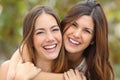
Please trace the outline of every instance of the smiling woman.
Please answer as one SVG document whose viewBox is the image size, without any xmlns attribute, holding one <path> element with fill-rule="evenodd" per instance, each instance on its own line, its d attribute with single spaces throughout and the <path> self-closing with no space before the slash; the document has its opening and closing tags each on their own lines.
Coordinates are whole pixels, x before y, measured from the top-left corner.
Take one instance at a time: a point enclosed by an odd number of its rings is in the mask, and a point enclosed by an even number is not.
<svg viewBox="0 0 120 80">
<path fill-rule="evenodd" d="M 60 22 L 58 18 L 54 12 L 49 8 L 46 6 L 38 6 L 34 8 L 27 14 L 27 16 L 25 18 L 23 25 L 23 44 L 27 44 L 26 45 L 28 49 L 28 51 L 32 60 L 30 61 L 34 62 L 34 64 L 38 67 L 43 65 L 45 66 L 43 67 L 45 68 L 49 68 L 49 71 L 57 72 L 62 71 L 63 67 L 64 66 L 59 67 L 55 63 L 54 68 L 52 65 L 54 64 L 53 61 L 57 63 L 59 60 L 63 60 L 63 61 L 60 61 L 61 62 L 63 63 L 64 61 L 64 57 L 64 53 L 60 53 L 60 55 L 58 58 L 58 55 L 61 48 L 62 41 L 60 29 Z M 46 64 L 46 61 L 49 65 L 45 65 L 44 64 L 44 63 Z M 62 56 L 63 59 L 60 59 L 60 57 L 61 56 Z M 43 63 L 43 64 L 41 64 L 39 63 Z M 61 64 L 63 65 L 65 64 Z M 50 67 L 47 67 L 48 66 Z"/>
<path fill-rule="evenodd" d="M 76 5 L 72 7 L 64 18 L 61 23 L 61 27 L 63 34 L 63 39 L 66 56 L 67 59 L 68 57 L 68 62 L 69 68 L 73 68 L 63 74 L 60 74 L 40 72 L 40 74 L 36 76 L 34 80 L 39 80 L 39 79 L 43 80 L 47 80 L 46 76 L 51 78 L 48 79 L 51 80 L 65 80 L 63 79 L 70 80 L 86 80 L 87 77 L 87 80 L 114 80 L 114 74 L 113 70 L 109 61 L 109 57 L 108 38 L 108 25 L 107 20 L 101 5 L 96 1 L 94 0 L 86 0 L 86 1 L 75 4 Z M 44 47 L 45 50 L 48 51 L 48 47 L 50 49 L 54 48 L 56 46 L 54 45 L 50 46 Z M 77 70 L 71 70 L 73 69 L 79 69 Z M 15 61 L 14 59 L 13 63 Z M 51 46 L 52 48 L 50 48 Z M 11 70 L 13 70 L 14 68 Z"/>
<path fill-rule="evenodd" d="M 46 6 L 37 6 L 31 10 L 26 16 L 23 23 L 23 36 L 22 47 L 26 46 L 28 49 L 28 55 L 26 60 L 24 57 L 24 55 L 21 50 L 21 55 L 23 59 L 23 62 L 29 61 L 33 63 L 35 66 L 30 63 L 17 64 L 20 66 L 17 66 L 16 70 L 16 74 L 15 79 L 17 80 L 22 78 L 31 79 L 39 72 L 37 68 L 41 68 L 43 71 L 48 72 L 62 72 L 68 69 L 65 66 L 65 57 L 63 52 L 59 53 L 61 49 L 62 41 L 61 31 L 60 26 L 60 22 L 58 18 L 54 12 L 53 10 Z M 7 70 L 9 65 L 9 62 L 4 62 L 0 69 L 0 77 L 2 74 L 1 80 L 5 80 L 7 74 Z M 32 69 L 31 69 L 29 67 L 28 71 L 26 71 L 27 77 L 28 78 L 21 76 L 21 74 L 24 75 L 20 72 L 24 72 L 25 69 L 27 69 L 26 67 L 30 66 L 32 65 Z M 29 69 L 30 70 L 32 70 L 33 68 L 33 72 L 35 72 L 35 74 L 31 76 Z M 6 78 L 9 80 L 10 80 L 10 78 Z M 27 66 L 25 67 L 22 66 Z"/>
<path fill-rule="evenodd" d="M 114 74 L 113 70 L 109 61 L 109 57 L 108 38 L 108 23 L 104 12 L 102 7 L 100 3 L 95 0 L 85 0 L 84 2 L 80 2 L 71 8 L 61 23 L 62 29 L 64 31 L 63 38 L 66 51 L 67 54 L 69 59 L 68 64 L 69 62 L 70 67 L 79 69 L 80 71 L 84 72 L 87 78 L 87 80 L 114 80 Z M 71 77 L 70 74 L 70 72 L 67 72 L 67 76 L 66 74 L 64 75 L 68 78 Z M 71 64 L 73 65 L 70 65 Z"/>
<path fill-rule="evenodd" d="M 54 17 L 48 14 L 44 13 L 42 13 L 36 20 L 35 24 L 35 28 L 33 38 L 33 44 L 36 51 L 35 52 L 36 61 L 34 62 L 36 62 L 36 66 L 41 68 L 44 71 L 50 71 L 51 73 L 52 65 L 51 67 L 47 65 L 44 65 L 45 61 L 46 62 L 49 64 L 51 64 L 52 61 L 57 58 L 61 47 L 62 41 L 61 32 L 60 34 L 60 29 Z M 48 68 L 47 70 L 45 69 Z M 47 25 L 46 23 L 47 21 Z M 41 64 L 43 65 L 40 65 Z"/>
</svg>

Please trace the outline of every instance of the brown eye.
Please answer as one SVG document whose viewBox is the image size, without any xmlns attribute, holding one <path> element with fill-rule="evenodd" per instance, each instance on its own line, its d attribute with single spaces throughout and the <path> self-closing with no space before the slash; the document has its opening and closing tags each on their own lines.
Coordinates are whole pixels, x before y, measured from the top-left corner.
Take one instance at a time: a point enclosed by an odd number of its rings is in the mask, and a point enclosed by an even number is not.
<svg viewBox="0 0 120 80">
<path fill-rule="evenodd" d="M 76 23 L 72 23 L 71 26 L 77 28 L 77 24 Z"/>
<path fill-rule="evenodd" d="M 41 31 L 36 33 L 38 36 L 38 34 L 42 34 L 45 33 Z"/>
<path fill-rule="evenodd" d="M 93 32 L 88 29 L 83 30 L 87 33 L 92 34 L 92 33 Z"/>
<path fill-rule="evenodd" d="M 59 28 L 56 28 L 51 31 L 59 31 Z"/>
</svg>

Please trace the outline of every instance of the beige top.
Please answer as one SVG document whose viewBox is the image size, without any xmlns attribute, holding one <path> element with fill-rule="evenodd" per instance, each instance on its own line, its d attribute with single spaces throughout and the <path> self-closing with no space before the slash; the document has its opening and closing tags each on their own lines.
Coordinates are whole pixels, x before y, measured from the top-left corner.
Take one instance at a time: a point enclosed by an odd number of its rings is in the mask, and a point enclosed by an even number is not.
<svg viewBox="0 0 120 80">
<path fill-rule="evenodd" d="M 82 62 L 75 68 L 83 72 L 84 74 L 87 68 L 87 66 L 85 58 L 82 60 Z M 89 77 L 89 79 L 87 80 L 91 80 L 90 77 L 90 73 L 88 71 Z"/>
<path fill-rule="evenodd" d="M 82 62 L 75 68 L 83 72 L 84 74 L 87 68 L 87 66 L 85 58 L 82 60 Z"/>
</svg>

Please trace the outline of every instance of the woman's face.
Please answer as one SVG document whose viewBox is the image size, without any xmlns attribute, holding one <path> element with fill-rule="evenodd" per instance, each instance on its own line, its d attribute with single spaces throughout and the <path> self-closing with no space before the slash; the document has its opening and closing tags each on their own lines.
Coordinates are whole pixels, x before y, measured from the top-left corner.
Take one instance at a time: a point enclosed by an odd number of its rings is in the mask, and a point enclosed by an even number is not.
<svg viewBox="0 0 120 80">
<path fill-rule="evenodd" d="M 64 40 L 65 49 L 70 53 L 81 53 L 82 54 L 85 49 L 91 44 L 93 43 L 92 38 L 93 40 L 94 32 L 94 25 L 93 20 L 91 16 L 84 15 L 82 16 L 72 23 L 69 27 L 64 34 L 63 38 Z"/>
<path fill-rule="evenodd" d="M 51 60 L 56 59 L 59 53 L 61 46 L 62 43 L 62 39 L 60 29 L 57 23 L 55 18 L 51 15 L 50 14 L 42 13 L 36 20 L 35 24 L 35 28 L 33 37 L 33 41 L 34 47 L 36 51 L 38 57 L 41 59 L 47 60 Z"/>
</svg>

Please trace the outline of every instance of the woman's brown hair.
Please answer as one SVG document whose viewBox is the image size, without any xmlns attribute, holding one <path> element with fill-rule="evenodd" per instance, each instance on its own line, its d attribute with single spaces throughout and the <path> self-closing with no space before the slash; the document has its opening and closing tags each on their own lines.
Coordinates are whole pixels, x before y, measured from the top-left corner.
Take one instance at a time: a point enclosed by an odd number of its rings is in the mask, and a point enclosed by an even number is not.
<svg viewBox="0 0 120 80">
<path fill-rule="evenodd" d="M 70 24 L 70 23 L 74 21 L 80 17 L 84 15 L 88 15 L 92 17 L 94 22 L 94 36 L 93 41 L 94 39 L 94 44 L 88 46 L 85 50 L 83 54 L 86 59 L 87 65 L 87 69 L 85 73 L 85 74 L 87 77 L 87 79 L 92 78 L 89 80 L 114 80 L 114 75 L 113 70 L 110 64 L 109 60 L 109 56 L 108 41 L 108 25 L 106 17 L 103 10 L 101 6 L 98 2 L 91 0 L 86 0 L 88 1 L 81 2 L 77 4 L 73 7 L 72 7 L 68 13 L 62 21 L 61 24 L 63 33 L 64 32 L 68 29 L 68 25 L 67 27 L 65 26 Z"/>
<path fill-rule="evenodd" d="M 61 28 L 59 19 L 54 11 L 50 8 L 46 6 L 37 6 L 33 8 L 26 16 L 23 23 L 23 34 L 22 47 L 23 45 L 22 49 L 24 46 L 25 45 L 28 49 L 28 53 L 30 54 L 26 55 L 30 57 L 29 58 L 28 60 L 25 59 L 24 54 L 23 55 L 21 51 L 21 54 L 25 63 L 25 61 L 30 61 L 34 63 L 35 65 L 35 60 L 33 42 L 33 34 L 35 26 L 36 19 L 44 12 L 45 14 L 49 14 L 53 16 L 56 20 L 58 25 L 60 28 L 61 31 Z M 62 47 L 60 52 L 57 59 L 55 60 L 54 61 L 52 68 L 52 72 L 62 72 L 67 70 L 66 62 L 65 57 L 64 50 L 61 50 L 63 49 Z"/>
</svg>

